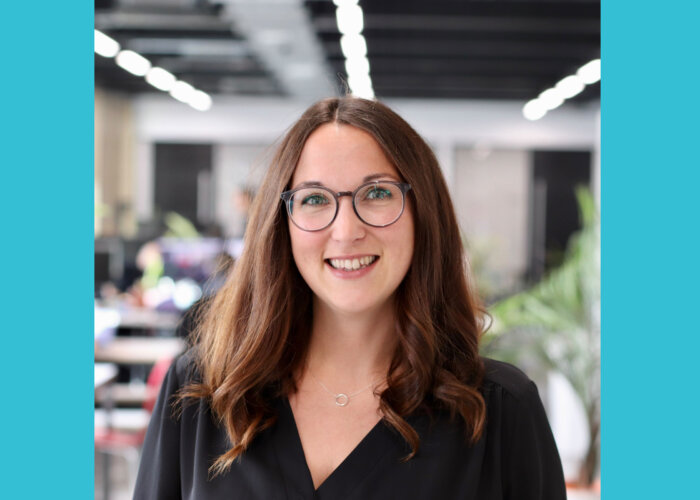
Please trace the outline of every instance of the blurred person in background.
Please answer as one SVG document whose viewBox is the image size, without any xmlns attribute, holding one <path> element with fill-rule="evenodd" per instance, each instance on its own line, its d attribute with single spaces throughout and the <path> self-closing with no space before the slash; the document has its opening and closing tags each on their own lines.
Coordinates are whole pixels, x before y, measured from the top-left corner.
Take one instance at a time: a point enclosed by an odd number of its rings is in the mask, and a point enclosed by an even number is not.
<svg viewBox="0 0 700 500">
<path fill-rule="evenodd" d="M 193 336 L 194 347 L 174 362 L 164 382 L 145 441 L 134 499 L 410 498 L 415 499 L 565 499 L 566 494 L 559 456 L 535 385 L 515 366 L 479 357 L 485 314 L 472 290 L 453 206 L 436 158 L 423 139 L 398 115 L 379 102 L 347 97 L 322 100 L 309 108 L 284 136 L 252 206 L 244 250 L 223 287 L 208 304 Z"/>
<path fill-rule="evenodd" d="M 239 228 L 234 236 L 242 238 L 245 233 L 247 226 L 251 208 L 255 195 L 255 189 L 246 185 L 241 185 L 236 188 L 232 198 L 232 204 L 235 211 L 239 216 Z"/>
</svg>

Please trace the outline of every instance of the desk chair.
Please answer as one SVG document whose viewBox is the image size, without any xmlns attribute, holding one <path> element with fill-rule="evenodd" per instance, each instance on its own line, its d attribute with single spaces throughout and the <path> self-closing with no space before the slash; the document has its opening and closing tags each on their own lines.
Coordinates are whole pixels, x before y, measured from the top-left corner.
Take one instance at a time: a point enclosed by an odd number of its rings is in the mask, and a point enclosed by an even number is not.
<svg viewBox="0 0 700 500">
<path fill-rule="evenodd" d="M 109 456 L 115 456 L 123 458 L 127 465 L 129 490 L 133 491 L 137 475 L 141 449 L 150 419 L 161 385 L 172 362 L 172 358 L 165 358 L 158 361 L 150 370 L 146 383 L 146 395 L 141 408 L 111 408 L 113 402 L 108 395 L 104 402 L 106 407 L 95 409 L 95 446 L 96 452 Z M 109 485 L 109 473 L 106 469 L 103 481 Z M 108 494 L 107 487 L 104 494 Z"/>
</svg>

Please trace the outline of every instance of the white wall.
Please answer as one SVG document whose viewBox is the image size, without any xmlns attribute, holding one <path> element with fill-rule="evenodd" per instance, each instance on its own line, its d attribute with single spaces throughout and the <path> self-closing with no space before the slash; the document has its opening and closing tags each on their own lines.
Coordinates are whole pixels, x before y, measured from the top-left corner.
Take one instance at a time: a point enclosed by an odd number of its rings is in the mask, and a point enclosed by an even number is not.
<svg viewBox="0 0 700 500">
<path fill-rule="evenodd" d="M 530 199 L 531 166 L 529 153 L 524 150 L 490 150 L 458 148 L 456 155 L 456 164 L 452 195 L 461 228 L 466 236 L 472 265 L 479 276 L 483 293 L 488 288 L 489 295 L 513 290 L 519 283 L 528 265 L 528 214 Z"/>
<path fill-rule="evenodd" d="M 215 153 L 217 196 L 225 198 L 216 202 L 218 215 L 225 214 L 227 196 L 225 186 L 232 186 L 242 175 L 240 161 L 254 160 L 242 148 L 241 155 L 232 153 L 231 148 L 262 147 L 273 144 L 311 103 L 286 99 L 214 97 L 213 107 L 208 112 L 199 112 L 165 95 L 149 95 L 136 98 L 134 102 L 136 146 L 134 165 L 137 175 L 134 204 L 141 218 L 148 218 L 151 214 L 153 166 L 151 147 L 154 142 L 204 142 L 218 144 L 222 150 Z M 521 112 L 522 102 L 477 101 L 397 100 L 385 101 L 406 119 L 434 148 L 450 186 L 459 174 L 455 152 L 457 148 L 520 151 L 531 149 L 594 149 L 597 141 L 598 102 L 585 107 L 563 106 L 534 123 L 524 119 Z M 235 177 L 234 182 L 228 175 Z"/>
<path fill-rule="evenodd" d="M 241 212 L 235 201 L 236 192 L 243 187 L 253 187 L 259 185 L 264 169 L 267 146 L 244 145 L 223 143 L 214 149 L 213 168 L 215 196 L 215 213 L 216 219 L 221 225 L 224 236 L 229 237 L 242 237 L 245 219 L 245 214 Z"/>
<path fill-rule="evenodd" d="M 487 143 L 493 148 L 510 149 L 524 148 L 553 149 L 592 149 L 596 141 L 596 119 L 599 103 L 578 107 L 566 104 L 548 114 L 541 120 L 531 122 L 522 117 L 520 102 L 478 101 L 397 100 L 384 101 L 398 112 L 432 144 L 452 143 L 456 144 Z M 147 95 L 135 99 L 135 107 L 138 136 L 144 140 L 230 142 L 270 143 L 285 131 L 312 102 L 265 98 L 232 98 L 214 97 L 214 105 L 208 112 L 199 112 L 165 95 Z"/>
</svg>

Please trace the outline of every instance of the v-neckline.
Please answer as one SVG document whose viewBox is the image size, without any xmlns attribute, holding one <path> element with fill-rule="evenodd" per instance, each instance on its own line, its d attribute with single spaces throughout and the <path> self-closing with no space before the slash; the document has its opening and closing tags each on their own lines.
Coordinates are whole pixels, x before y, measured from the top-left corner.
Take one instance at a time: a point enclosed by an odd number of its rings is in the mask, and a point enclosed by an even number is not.
<svg viewBox="0 0 700 500">
<path fill-rule="evenodd" d="M 336 468 L 335 468 L 315 490 L 296 422 L 289 400 L 285 396 L 282 400 L 278 424 L 279 428 L 278 440 L 276 439 L 278 456 L 285 481 L 303 494 L 303 498 L 326 499 L 339 499 L 349 494 L 372 470 L 377 462 L 389 451 L 397 448 L 397 444 L 391 433 L 382 421 L 377 422 Z"/>
</svg>

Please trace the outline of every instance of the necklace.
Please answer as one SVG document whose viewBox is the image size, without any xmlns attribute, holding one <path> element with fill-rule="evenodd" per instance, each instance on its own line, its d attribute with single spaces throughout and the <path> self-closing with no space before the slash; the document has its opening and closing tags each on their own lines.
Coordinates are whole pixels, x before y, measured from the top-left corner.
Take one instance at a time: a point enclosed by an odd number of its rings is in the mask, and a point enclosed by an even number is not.
<svg viewBox="0 0 700 500">
<path fill-rule="evenodd" d="M 329 389 L 320 381 L 314 376 L 311 370 L 307 367 L 309 373 L 313 379 L 315 381 L 327 392 L 332 395 L 335 399 L 335 403 L 337 406 L 344 407 L 348 405 L 350 401 L 350 399 L 360 394 L 368 389 L 377 383 L 383 379 L 380 379 L 372 382 L 368 385 L 362 389 L 356 392 L 351 394 L 339 393 L 335 393 Z"/>
</svg>

